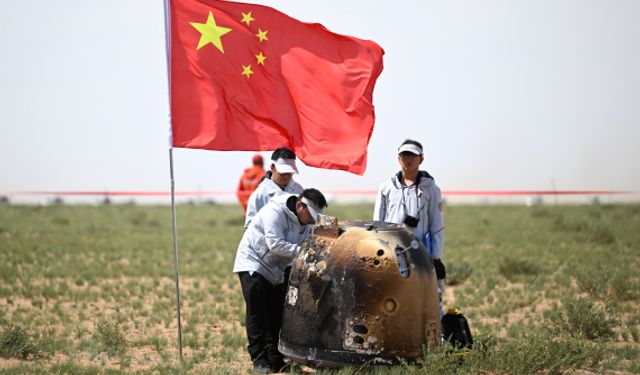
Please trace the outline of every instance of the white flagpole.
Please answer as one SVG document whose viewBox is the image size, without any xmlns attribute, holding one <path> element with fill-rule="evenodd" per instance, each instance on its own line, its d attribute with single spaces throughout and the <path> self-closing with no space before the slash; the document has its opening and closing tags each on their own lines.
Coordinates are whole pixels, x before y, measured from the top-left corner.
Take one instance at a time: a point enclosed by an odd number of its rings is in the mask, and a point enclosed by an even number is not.
<svg viewBox="0 0 640 375">
<path fill-rule="evenodd" d="M 173 155 L 172 138 L 170 135 L 169 139 L 170 145 L 169 149 L 170 171 L 171 196 L 172 216 L 173 241 L 174 263 L 176 291 L 176 305 L 178 332 L 179 357 L 180 365 L 182 365 L 183 361 L 182 330 L 181 323 L 180 300 L 178 255 L 177 228 L 175 197 L 175 186 L 173 164 Z M 167 63 L 169 102 L 171 106 L 171 79 L 170 75 L 171 67 L 171 34 L 170 29 L 171 25 L 170 18 L 170 0 L 164 0 L 165 22 L 165 34 Z M 170 131 L 171 134 L 171 126 Z"/>
<path fill-rule="evenodd" d="M 173 166 L 173 149 L 172 146 L 169 150 L 170 162 L 171 195 L 172 215 L 173 239 L 174 261 L 175 274 L 176 292 L 176 305 L 178 329 L 179 355 L 181 365 L 183 361 L 182 338 L 180 303 L 179 273 L 178 260 L 177 226 L 175 198 L 175 188 Z"/>
</svg>

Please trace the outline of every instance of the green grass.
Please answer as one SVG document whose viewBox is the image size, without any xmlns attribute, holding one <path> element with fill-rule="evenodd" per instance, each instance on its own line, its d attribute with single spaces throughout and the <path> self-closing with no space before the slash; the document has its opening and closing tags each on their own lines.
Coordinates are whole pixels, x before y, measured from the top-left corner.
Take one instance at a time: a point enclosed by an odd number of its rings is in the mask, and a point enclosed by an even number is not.
<svg viewBox="0 0 640 375">
<path fill-rule="evenodd" d="M 118 323 L 114 323 L 107 320 L 102 320 L 97 325 L 94 335 L 94 339 L 101 351 L 106 351 L 110 356 L 119 355 L 123 355 L 128 345 L 127 341 Z"/>
<path fill-rule="evenodd" d="M 241 211 L 238 206 L 182 205 L 177 208 L 185 362 L 181 369 L 177 359 L 177 340 L 174 275 L 170 207 L 116 205 L 104 206 L 24 206 L 0 205 L 0 373 L 52 373 L 193 373 L 244 374 L 250 368 L 244 333 L 244 306 L 236 275 L 231 272 L 237 244 L 243 232 Z M 445 355 L 427 352 L 419 363 L 376 368 L 349 368 L 317 371 L 322 374 L 362 374 L 561 373 L 580 369 L 597 373 L 612 371 L 640 373 L 640 237 L 640 205 L 603 205 L 599 206 L 448 206 L 445 211 L 447 230 L 445 260 L 448 270 L 448 289 L 445 300 L 446 307 L 458 307 L 468 317 L 476 344 L 473 350 Z M 325 213 L 345 219 L 371 219 L 372 205 L 331 205 Z"/>
<path fill-rule="evenodd" d="M 6 358 L 33 359 L 40 357 L 41 353 L 37 346 L 26 330 L 19 326 L 12 325 L 3 327 L 3 331 L 0 337 L 0 357 Z"/>
</svg>

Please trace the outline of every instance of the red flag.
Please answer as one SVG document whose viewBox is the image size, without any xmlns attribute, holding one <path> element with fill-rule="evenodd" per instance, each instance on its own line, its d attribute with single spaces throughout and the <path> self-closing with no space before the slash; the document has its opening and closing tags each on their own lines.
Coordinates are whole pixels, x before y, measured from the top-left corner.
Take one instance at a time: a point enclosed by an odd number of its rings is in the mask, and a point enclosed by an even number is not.
<svg viewBox="0 0 640 375">
<path fill-rule="evenodd" d="M 382 70 L 382 50 L 376 43 L 333 33 L 320 24 L 303 23 L 269 7 L 233 2 L 209 0 L 170 0 L 170 70 L 172 130 L 173 147 L 221 150 L 267 151 L 289 146 L 305 164 L 316 167 L 345 170 L 362 175 L 366 167 L 367 146 L 373 129 L 374 117 L 372 95 L 375 82 Z"/>
</svg>

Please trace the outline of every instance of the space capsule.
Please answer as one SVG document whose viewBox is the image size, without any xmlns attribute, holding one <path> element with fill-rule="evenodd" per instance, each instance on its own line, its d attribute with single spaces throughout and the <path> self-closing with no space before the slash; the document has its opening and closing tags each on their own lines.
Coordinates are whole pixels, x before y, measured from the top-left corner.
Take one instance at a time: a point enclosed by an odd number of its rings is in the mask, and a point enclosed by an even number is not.
<svg viewBox="0 0 640 375">
<path fill-rule="evenodd" d="M 441 344 L 439 307 L 434 266 L 423 244 L 408 230 L 401 225 L 370 221 L 341 221 L 330 217 L 317 226 L 312 236 L 304 242 L 292 266 L 285 302 L 283 324 L 278 348 L 285 356 L 299 363 L 316 366 L 334 367 L 365 363 L 394 363 L 399 357 L 411 361 L 422 356 L 424 348 Z"/>
</svg>

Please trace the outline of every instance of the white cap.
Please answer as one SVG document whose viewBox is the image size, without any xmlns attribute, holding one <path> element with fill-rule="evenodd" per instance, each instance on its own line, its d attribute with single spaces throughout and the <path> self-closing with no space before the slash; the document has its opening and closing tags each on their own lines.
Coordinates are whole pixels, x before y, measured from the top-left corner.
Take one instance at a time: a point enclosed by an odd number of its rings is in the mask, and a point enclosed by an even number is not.
<svg viewBox="0 0 640 375">
<path fill-rule="evenodd" d="M 277 160 L 273 161 L 274 166 L 278 173 L 284 174 L 291 173 L 298 173 L 297 167 L 296 166 L 295 159 L 288 159 L 278 158 Z"/>
<path fill-rule="evenodd" d="M 408 152 L 412 153 L 416 155 L 422 155 L 422 148 L 414 144 L 408 143 L 401 145 L 398 150 L 398 154 L 402 153 L 403 152 Z"/>
<path fill-rule="evenodd" d="M 305 197 L 302 197 L 301 202 L 305 204 L 307 207 L 311 215 L 314 220 L 314 222 L 318 222 L 319 216 L 321 213 L 322 215 L 322 209 L 318 208 L 313 202 L 309 200 Z"/>
</svg>

